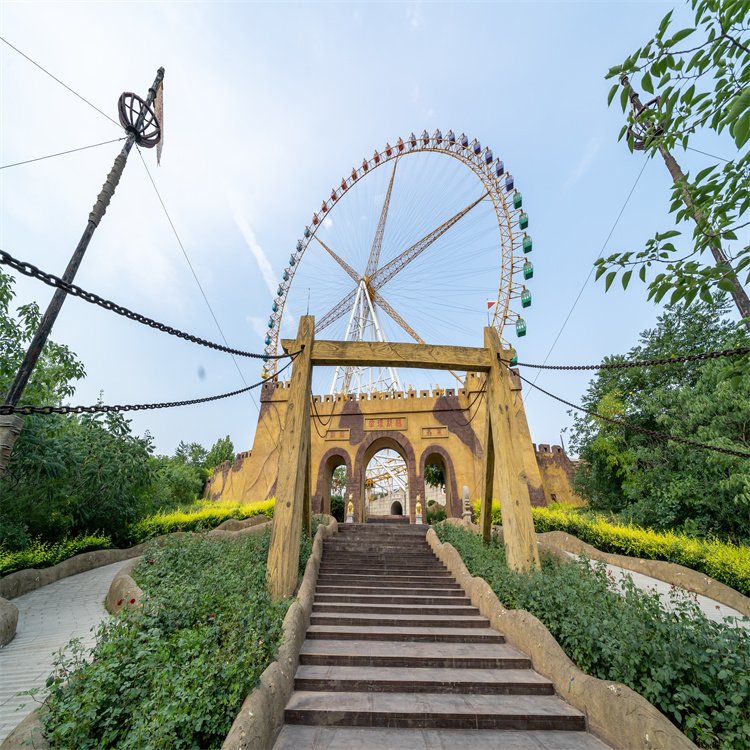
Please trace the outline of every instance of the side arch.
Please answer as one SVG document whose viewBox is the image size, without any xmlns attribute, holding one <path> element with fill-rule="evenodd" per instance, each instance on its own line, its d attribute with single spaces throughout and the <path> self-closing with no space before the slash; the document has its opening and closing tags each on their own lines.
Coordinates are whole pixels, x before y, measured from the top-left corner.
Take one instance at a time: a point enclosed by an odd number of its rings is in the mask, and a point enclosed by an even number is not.
<svg viewBox="0 0 750 750">
<path fill-rule="evenodd" d="M 448 517 L 460 518 L 462 513 L 461 500 L 458 491 L 454 466 L 450 454 L 441 445 L 431 444 L 423 450 L 419 462 L 419 470 L 422 480 L 423 492 L 424 490 L 424 471 L 429 458 L 436 455 L 441 458 L 445 469 L 446 491 L 446 513 Z"/>
<path fill-rule="evenodd" d="M 326 452 L 321 459 L 318 467 L 316 487 L 312 504 L 315 512 L 322 513 L 330 513 L 331 505 L 331 482 L 334 470 L 343 464 L 346 468 L 346 484 L 348 492 L 353 492 L 354 488 L 351 457 L 343 448 L 333 447 Z M 344 498 L 345 508 L 349 497 Z"/>
</svg>

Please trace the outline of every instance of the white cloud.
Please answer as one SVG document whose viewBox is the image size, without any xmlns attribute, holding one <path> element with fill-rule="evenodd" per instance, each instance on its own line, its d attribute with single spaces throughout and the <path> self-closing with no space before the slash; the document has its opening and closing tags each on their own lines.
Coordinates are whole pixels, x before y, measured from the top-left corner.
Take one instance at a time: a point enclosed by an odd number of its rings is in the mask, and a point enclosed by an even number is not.
<svg viewBox="0 0 750 750">
<path fill-rule="evenodd" d="M 407 17 L 412 28 L 415 29 L 421 27 L 424 22 L 424 16 L 422 12 L 422 2 L 419 1 L 410 3 L 407 7 Z"/>
<path fill-rule="evenodd" d="M 328 216 L 323 220 L 322 225 L 326 230 L 330 230 L 333 226 L 333 222 L 331 218 Z"/>
<path fill-rule="evenodd" d="M 267 334 L 268 330 L 266 322 L 263 318 L 255 316 L 247 316 L 246 321 L 255 332 L 262 338 Z"/>
<path fill-rule="evenodd" d="M 255 234 L 247 219 L 241 212 L 238 201 L 233 194 L 229 193 L 228 198 L 231 213 L 237 227 L 242 235 L 256 262 L 266 285 L 272 297 L 276 297 L 277 281 L 277 276 L 266 254 L 261 246 L 258 242 Z"/>
<path fill-rule="evenodd" d="M 570 173 L 562 186 L 562 191 L 567 192 L 588 172 L 591 167 L 600 148 L 600 142 L 595 139 L 591 139 L 588 144 L 585 152 L 574 168 Z"/>
</svg>

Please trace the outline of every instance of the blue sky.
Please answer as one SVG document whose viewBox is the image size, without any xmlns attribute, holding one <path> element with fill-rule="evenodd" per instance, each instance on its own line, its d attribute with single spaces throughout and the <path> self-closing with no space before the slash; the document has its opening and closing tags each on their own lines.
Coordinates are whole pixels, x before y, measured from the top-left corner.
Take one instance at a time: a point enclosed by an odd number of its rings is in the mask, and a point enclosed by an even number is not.
<svg viewBox="0 0 750 750">
<path fill-rule="evenodd" d="M 186 249 L 230 345 L 256 351 L 262 348 L 261 328 L 272 303 L 270 288 L 280 276 L 298 236 L 334 185 L 376 148 L 424 128 L 463 131 L 491 147 L 513 173 L 530 217 L 534 243 L 533 305 L 526 313 L 529 333 L 518 345 L 521 361 L 543 361 L 644 163 L 616 139 L 623 120 L 619 107 L 607 108 L 605 72 L 648 39 L 672 3 L 302 3 L 24 3 L 0 4 L 1 35 L 116 119 L 117 96 L 125 89 L 145 94 L 158 66 L 165 66 L 165 138 L 162 165 L 156 168 L 154 152 L 143 152 Z M 81 286 L 179 328 L 216 341 L 218 332 L 134 150 L 114 201 L 92 243 L 76 280 Z M 232 358 L 160 334 L 75 300 L 67 300 L 53 334 L 79 354 L 88 372 L 73 401 L 117 403 L 159 401 L 210 395 L 242 387 Z M 0 172 L 0 248 L 61 274 L 119 146 L 115 144 Z M 4 164 L 118 137 L 119 130 L 8 47 L 0 43 L 0 164 Z M 659 309 L 646 301 L 644 286 L 609 290 L 591 279 L 549 359 L 553 363 L 594 362 L 635 345 L 639 331 L 653 324 Z M 134 430 L 151 432 L 159 452 L 171 452 L 181 439 L 209 444 L 229 433 L 238 451 L 251 447 L 257 416 L 255 402 L 243 396 L 216 404 L 134 415 Z M 662 163 L 649 163 L 608 245 L 608 250 L 637 249 L 656 231 L 668 228 L 669 177 Z M 555 442 L 571 421 L 564 408 L 539 393 L 525 397 L 534 442 Z M 588 374 L 541 374 L 538 384 L 579 403 Z M 400 302 L 434 301 L 450 284 L 450 271 L 443 263 L 439 279 L 428 275 Z M 469 344 L 480 342 L 486 296 L 478 292 L 475 309 L 458 314 Z M 47 304 L 52 290 L 20 278 L 17 301 Z M 690 151 L 677 154 L 686 169 L 699 169 L 712 161 Z M 247 383 L 259 379 L 256 364 L 239 361 Z M 694 142 L 720 154 L 727 144 Z M 323 288 L 311 292 L 322 305 Z"/>
</svg>

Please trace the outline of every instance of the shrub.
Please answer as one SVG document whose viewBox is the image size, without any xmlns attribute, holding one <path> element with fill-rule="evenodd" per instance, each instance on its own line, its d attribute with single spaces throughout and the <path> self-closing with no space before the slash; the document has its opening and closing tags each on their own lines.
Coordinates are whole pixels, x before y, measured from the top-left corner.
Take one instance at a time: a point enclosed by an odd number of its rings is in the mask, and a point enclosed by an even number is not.
<svg viewBox="0 0 750 750">
<path fill-rule="evenodd" d="M 0 576 L 27 568 L 43 568 L 55 565 L 75 555 L 94 550 L 111 548 L 111 539 L 103 534 L 89 534 L 70 538 L 66 538 L 54 543 L 48 543 L 38 539 L 34 540 L 23 550 L 13 551 L 0 546 Z"/>
<path fill-rule="evenodd" d="M 261 502 L 251 503 L 204 501 L 183 510 L 155 514 L 137 521 L 128 528 L 128 537 L 131 543 L 136 544 L 158 536 L 178 531 L 194 531 L 214 528 L 227 519 L 245 519 L 257 515 L 264 515 L 272 519 L 275 500 L 274 498 Z"/>
<path fill-rule="evenodd" d="M 189 748 L 220 748 L 243 701 L 277 652 L 282 635 L 282 621 L 290 602 L 273 602 L 266 590 L 266 564 L 270 533 L 233 539 L 210 540 L 197 536 L 170 540 L 163 546 L 150 545 L 133 576 L 146 593 L 142 607 L 101 624 L 91 656 L 78 644 L 59 657 L 50 681 L 49 712 L 45 714 L 45 733 L 52 746 L 79 750 L 115 748 L 126 750 L 148 747 Z M 302 571 L 311 549 L 310 540 L 303 536 L 299 567 Z"/>
<path fill-rule="evenodd" d="M 659 532 L 628 524 L 621 524 L 609 521 L 602 516 L 581 514 L 575 507 L 560 504 L 541 508 L 532 508 L 535 530 L 539 533 L 557 530 L 569 533 L 603 551 L 648 559 L 664 560 L 700 571 L 746 595 L 750 595 L 750 547 L 710 538 L 702 539 L 671 531 Z M 500 524 L 502 520 L 499 502 L 492 501 L 492 524 Z M 479 516 L 479 503 L 475 503 L 474 510 Z"/>
<path fill-rule="evenodd" d="M 433 503 L 428 505 L 426 512 L 427 524 L 436 524 L 446 519 L 446 511 L 444 507 L 434 501 Z"/>
<path fill-rule="evenodd" d="M 622 595 L 615 592 L 604 565 L 593 570 L 583 558 L 572 564 L 544 561 L 541 572 L 523 574 L 510 571 L 505 562 L 504 548 L 495 540 L 485 546 L 480 537 L 463 528 L 444 524 L 434 527 L 440 539 L 456 546 L 470 572 L 485 579 L 506 608 L 526 609 L 543 622 L 571 659 L 585 672 L 601 679 L 623 682 L 647 699 L 675 723 L 690 739 L 701 746 L 741 750 L 750 746 L 750 634 L 744 629 L 706 620 L 693 598 L 675 589 L 666 608 L 657 594 L 637 589 L 628 576 L 621 584 Z"/>
</svg>

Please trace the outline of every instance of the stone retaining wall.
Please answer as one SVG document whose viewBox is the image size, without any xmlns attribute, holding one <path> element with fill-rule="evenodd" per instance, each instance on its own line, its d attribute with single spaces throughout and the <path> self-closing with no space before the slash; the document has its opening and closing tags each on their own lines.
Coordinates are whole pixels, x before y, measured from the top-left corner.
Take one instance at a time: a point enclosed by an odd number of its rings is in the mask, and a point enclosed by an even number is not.
<svg viewBox="0 0 750 750">
<path fill-rule="evenodd" d="M 506 610 L 485 580 L 471 576 L 457 550 L 450 544 L 440 542 L 434 530 L 428 529 L 427 541 L 440 560 L 446 565 L 483 616 L 489 618 L 491 626 L 504 634 L 508 643 L 527 654 L 531 658 L 534 669 L 552 681 L 558 694 L 586 716 L 589 730 L 617 750 L 694 750 L 696 746 L 660 712 L 651 704 L 625 685 L 602 680 L 586 675 L 571 661 L 545 626 L 535 616 L 524 610 Z"/>
</svg>

